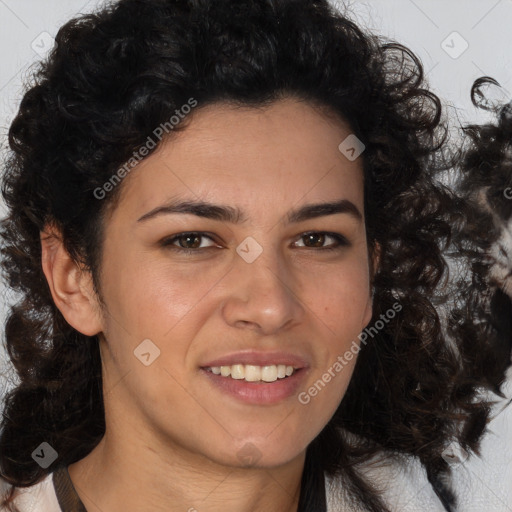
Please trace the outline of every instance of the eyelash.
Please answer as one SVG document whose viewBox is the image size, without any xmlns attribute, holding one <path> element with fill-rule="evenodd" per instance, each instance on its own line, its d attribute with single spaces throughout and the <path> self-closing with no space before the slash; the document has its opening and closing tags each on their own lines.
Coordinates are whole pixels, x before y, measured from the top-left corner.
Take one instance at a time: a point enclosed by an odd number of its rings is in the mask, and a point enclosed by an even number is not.
<svg viewBox="0 0 512 512">
<path fill-rule="evenodd" d="M 198 236 L 201 238 L 207 238 L 214 242 L 216 241 L 205 232 L 183 232 L 164 239 L 160 242 L 161 246 L 185 254 L 190 255 L 194 253 L 197 253 L 202 250 L 215 248 L 212 247 L 189 249 L 173 245 L 174 242 L 187 236 Z M 334 246 L 317 248 L 313 247 L 304 247 L 307 249 L 320 250 L 325 252 L 338 251 L 351 245 L 344 236 L 337 233 L 317 231 L 312 231 L 301 234 L 299 240 L 309 235 L 325 235 L 334 239 L 336 242 Z"/>
</svg>

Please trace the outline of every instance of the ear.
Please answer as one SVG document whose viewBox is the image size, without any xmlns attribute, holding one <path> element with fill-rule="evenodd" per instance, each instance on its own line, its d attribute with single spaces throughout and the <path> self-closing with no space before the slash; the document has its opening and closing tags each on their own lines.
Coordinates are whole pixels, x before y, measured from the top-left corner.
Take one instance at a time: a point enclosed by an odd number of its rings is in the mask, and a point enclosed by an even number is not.
<svg viewBox="0 0 512 512">
<path fill-rule="evenodd" d="M 377 272 L 379 268 L 381 255 L 381 245 L 376 241 L 372 249 L 369 248 L 368 253 L 370 283 L 370 285 L 368 300 L 363 320 L 364 328 L 368 325 L 373 315 L 373 283 L 374 277 Z"/>
<path fill-rule="evenodd" d="M 377 242 L 375 242 L 373 247 L 371 251 L 369 251 L 369 259 L 371 267 L 370 268 L 370 282 L 373 283 L 374 277 L 379 269 L 381 257 L 381 249 L 382 251 L 381 245 Z"/>
<path fill-rule="evenodd" d="M 51 294 L 55 304 L 69 324 L 78 331 L 87 336 L 94 336 L 103 330 L 99 304 L 93 288 L 91 273 L 84 270 L 73 260 L 65 249 L 60 231 L 55 226 L 47 225 L 40 233 L 42 253 L 42 268 L 50 288 Z"/>
</svg>

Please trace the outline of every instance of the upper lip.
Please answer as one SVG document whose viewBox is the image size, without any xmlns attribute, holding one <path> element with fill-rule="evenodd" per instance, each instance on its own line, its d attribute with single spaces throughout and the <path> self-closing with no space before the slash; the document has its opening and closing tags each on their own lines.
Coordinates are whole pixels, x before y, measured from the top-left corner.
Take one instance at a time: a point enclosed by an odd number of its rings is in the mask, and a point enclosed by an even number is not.
<svg viewBox="0 0 512 512">
<path fill-rule="evenodd" d="M 208 367 L 231 366 L 235 364 L 254 365 L 258 366 L 281 365 L 293 366 L 295 369 L 304 368 L 309 366 L 305 358 L 296 354 L 280 351 L 267 352 L 259 351 L 244 351 L 225 355 L 201 365 L 203 368 Z"/>
</svg>

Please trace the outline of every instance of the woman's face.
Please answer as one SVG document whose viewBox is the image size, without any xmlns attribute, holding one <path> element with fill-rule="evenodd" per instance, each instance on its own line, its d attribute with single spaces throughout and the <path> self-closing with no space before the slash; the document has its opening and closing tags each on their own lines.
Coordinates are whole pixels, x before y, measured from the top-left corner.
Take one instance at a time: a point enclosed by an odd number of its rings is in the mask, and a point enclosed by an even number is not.
<svg viewBox="0 0 512 512">
<path fill-rule="evenodd" d="M 197 110 L 185 131 L 176 134 L 126 176 L 119 204 L 106 220 L 101 278 L 102 296 L 108 310 L 103 318 L 102 354 L 107 431 L 127 430 L 150 449 L 180 450 L 228 466 L 278 466 L 299 457 L 330 419 L 343 397 L 355 365 L 355 357 L 333 371 L 337 358 L 344 355 L 371 318 L 369 267 L 363 208 L 363 178 L 361 157 L 351 162 L 337 148 L 351 133 L 350 127 L 325 116 L 312 105 L 287 98 L 261 109 L 216 105 Z M 339 203 L 337 208 L 322 210 L 311 205 Z M 297 368 L 291 376 L 282 378 L 287 366 Z M 174 238 L 189 231 L 202 233 Z"/>
</svg>

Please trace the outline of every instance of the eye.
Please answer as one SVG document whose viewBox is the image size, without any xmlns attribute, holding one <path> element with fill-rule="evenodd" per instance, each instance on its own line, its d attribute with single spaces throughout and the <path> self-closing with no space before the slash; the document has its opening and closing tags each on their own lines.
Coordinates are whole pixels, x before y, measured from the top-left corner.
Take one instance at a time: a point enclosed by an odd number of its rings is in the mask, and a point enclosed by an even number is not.
<svg viewBox="0 0 512 512">
<path fill-rule="evenodd" d="M 199 253 L 205 250 L 216 247 L 219 248 L 212 236 L 203 232 L 183 232 L 164 239 L 160 242 L 161 246 L 178 252 L 188 254 Z M 327 232 L 308 232 L 301 235 L 299 240 L 306 241 L 303 246 L 299 245 L 298 247 L 303 247 L 307 249 L 317 249 L 323 251 L 339 250 L 351 245 L 348 241 L 342 234 Z M 325 242 L 330 239 L 335 241 L 326 247 Z M 205 245 L 201 242 L 208 240 L 213 243 Z"/>
<path fill-rule="evenodd" d="M 205 233 L 199 232 L 187 232 L 183 233 L 180 233 L 161 241 L 161 245 L 164 247 L 181 252 L 189 253 L 198 252 L 199 249 L 207 249 L 215 246 L 216 244 L 205 246 L 201 243 L 202 239 L 207 239 L 214 243 L 213 238 Z"/>
<path fill-rule="evenodd" d="M 312 249 L 319 249 L 325 251 L 337 250 L 349 246 L 350 244 L 346 238 L 342 235 L 337 233 L 325 232 L 309 232 L 301 235 L 300 239 L 305 241 L 306 243 L 304 247 Z M 334 240 L 334 244 L 328 246 L 324 246 L 325 241 L 330 238 Z"/>
</svg>

